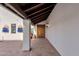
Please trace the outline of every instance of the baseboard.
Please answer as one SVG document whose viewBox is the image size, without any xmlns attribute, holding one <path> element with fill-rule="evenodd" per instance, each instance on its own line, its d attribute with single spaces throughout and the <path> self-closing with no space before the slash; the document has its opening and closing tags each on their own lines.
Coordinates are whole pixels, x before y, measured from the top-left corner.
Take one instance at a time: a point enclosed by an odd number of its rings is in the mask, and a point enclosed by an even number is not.
<svg viewBox="0 0 79 59">
<path fill-rule="evenodd" d="M 52 47 L 53 47 L 55 51 L 59 54 L 60 57 L 61 55 L 57 50 L 50 42 L 46 37 L 45 38 L 51 46 Z"/>
</svg>

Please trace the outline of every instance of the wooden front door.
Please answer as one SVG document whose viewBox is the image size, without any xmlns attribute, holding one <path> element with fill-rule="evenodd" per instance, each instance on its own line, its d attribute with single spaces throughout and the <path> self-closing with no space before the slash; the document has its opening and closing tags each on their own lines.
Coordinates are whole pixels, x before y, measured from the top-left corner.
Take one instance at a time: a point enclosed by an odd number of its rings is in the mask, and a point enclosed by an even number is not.
<svg viewBox="0 0 79 59">
<path fill-rule="evenodd" d="M 37 37 L 40 38 L 45 38 L 45 25 L 37 25 Z"/>
</svg>

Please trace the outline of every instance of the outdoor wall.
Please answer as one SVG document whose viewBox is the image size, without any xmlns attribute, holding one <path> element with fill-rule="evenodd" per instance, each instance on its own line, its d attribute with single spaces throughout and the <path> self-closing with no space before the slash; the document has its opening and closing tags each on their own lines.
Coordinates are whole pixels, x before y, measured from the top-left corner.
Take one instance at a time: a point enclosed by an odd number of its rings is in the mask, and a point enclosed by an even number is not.
<svg viewBox="0 0 79 59">
<path fill-rule="evenodd" d="M 49 25 L 46 29 L 46 37 L 50 42 L 57 50 L 60 54 L 65 56 L 69 56 L 73 55 L 74 56 L 78 55 L 79 57 L 79 45 L 78 47 L 79 43 L 79 4 L 72 4 L 74 3 L 70 4 L 65 4 L 67 3 L 63 4 L 65 3 L 62 4 L 60 3 L 56 5 L 56 6 L 49 16 L 47 20 L 49 21 Z"/>
<path fill-rule="evenodd" d="M 23 26 L 23 19 L 22 19 L 18 16 L 6 8 L 4 6 L 0 5 L 0 40 L 23 40 L 23 33 L 19 33 L 18 34 L 17 29 L 19 25 Z M 2 29 L 5 25 L 9 26 L 9 33 L 4 33 L 3 34 Z M 16 33 L 11 33 L 11 24 L 16 24 Z"/>
</svg>

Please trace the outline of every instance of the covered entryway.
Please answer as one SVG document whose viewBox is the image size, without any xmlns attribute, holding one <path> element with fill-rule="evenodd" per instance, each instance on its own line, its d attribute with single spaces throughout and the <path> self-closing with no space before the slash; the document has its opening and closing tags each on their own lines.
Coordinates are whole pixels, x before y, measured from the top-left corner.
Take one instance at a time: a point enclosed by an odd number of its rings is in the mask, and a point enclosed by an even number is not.
<svg viewBox="0 0 79 59">
<path fill-rule="evenodd" d="M 8 40 L 6 42 L 6 40 L 2 42 L 0 42 L 0 55 L 7 55 L 5 56 L 9 55 L 13 55 L 11 56 L 16 55 L 31 56 L 36 55 L 34 56 L 39 56 L 50 55 L 48 56 L 53 55 L 55 55 L 56 56 L 60 54 L 53 48 L 55 47 L 52 47 L 50 43 L 49 43 L 47 39 L 45 39 L 45 24 L 43 25 L 38 25 L 37 24 L 47 19 L 48 16 L 54 7 L 55 4 L 43 4 L 45 3 L 39 4 L 41 3 L 35 4 L 36 3 L 31 4 L 23 3 L 25 4 L 20 3 L 22 4 L 15 3 L 17 4 L 9 4 L 5 3 L 0 5 L 5 7 L 1 7 L 3 8 L 11 12 L 11 13 L 4 12 L 4 13 L 2 12 L 0 13 L 3 14 L 5 13 L 4 18 L 3 15 L 1 19 L 4 20 L 4 19 L 9 23 L 10 27 L 9 29 L 10 31 L 6 33 L 4 33 L 5 35 L 3 36 L 7 36 L 7 40 L 8 39 L 9 39 L 9 42 Z M 36 37 L 31 39 L 30 35 L 31 31 L 31 25 L 32 23 L 35 27 L 37 25 L 37 28 L 36 33 L 37 31 L 37 36 L 33 36 Z M 19 22 L 20 25 L 22 22 L 23 27 L 21 28 L 19 27 L 22 27 L 16 23 L 16 21 Z M 23 31 L 18 33 L 17 30 L 18 27 L 21 29 L 19 30 L 19 32 L 22 28 L 23 30 Z M 6 37 L 1 36 L 0 38 L 6 39 L 6 38 Z M 20 40 L 20 36 L 22 39 L 23 40 Z M 11 40 L 11 39 L 15 39 L 16 40 Z M 35 31 L 34 34 L 35 35 L 36 35 Z M 21 22 L 19 21 L 22 20 Z M 14 21 L 15 19 L 15 23 Z M 3 24 L 5 24 L 4 22 Z M 15 26 L 17 25 L 19 26 Z M 20 34 L 22 35 L 19 35 Z"/>
</svg>

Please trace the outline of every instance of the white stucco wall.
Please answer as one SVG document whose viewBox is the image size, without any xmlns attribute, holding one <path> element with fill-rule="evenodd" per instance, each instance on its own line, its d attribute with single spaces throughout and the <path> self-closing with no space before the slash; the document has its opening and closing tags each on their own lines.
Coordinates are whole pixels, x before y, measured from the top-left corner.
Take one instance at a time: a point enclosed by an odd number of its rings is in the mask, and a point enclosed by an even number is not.
<svg viewBox="0 0 79 59">
<path fill-rule="evenodd" d="M 79 43 L 79 4 L 68 4 L 64 3 L 66 4 L 62 3 L 64 4 L 57 4 L 53 11 L 51 13 L 47 20 L 49 21 L 49 26 L 50 27 L 46 28 L 46 36 L 47 38 L 50 42 L 57 50 L 61 55 L 67 56 L 71 56 L 74 55 L 72 56 L 78 55 L 79 57 L 79 45 L 78 47 Z"/>
<path fill-rule="evenodd" d="M 23 33 L 18 33 L 16 28 L 16 33 L 17 34 L 12 34 L 11 31 L 11 24 L 16 24 L 16 27 L 17 29 L 19 25 L 22 25 L 23 27 L 23 19 L 22 19 L 18 16 L 6 8 L 4 6 L 0 5 L 0 40 L 23 40 Z M 4 25 L 8 25 L 9 27 L 9 33 L 3 33 L 2 31 L 2 27 L 3 29 Z"/>
</svg>

